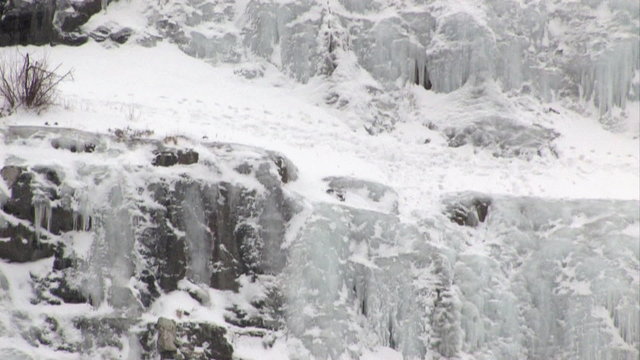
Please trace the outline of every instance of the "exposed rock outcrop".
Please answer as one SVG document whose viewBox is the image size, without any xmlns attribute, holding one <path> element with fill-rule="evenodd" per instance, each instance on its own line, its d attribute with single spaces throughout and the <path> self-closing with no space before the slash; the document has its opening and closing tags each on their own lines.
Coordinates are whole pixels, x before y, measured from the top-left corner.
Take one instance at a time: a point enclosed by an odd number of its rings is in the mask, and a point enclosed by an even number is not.
<svg viewBox="0 0 640 360">
<path fill-rule="evenodd" d="M 53 44 L 80 45 L 87 41 L 88 36 L 80 32 L 80 26 L 84 24 L 95 14 L 102 10 L 103 3 L 111 2 L 111 0 L 106 1 L 100 0 L 36 0 L 30 1 L 18 0 L 6 3 L 0 7 L 0 46 L 25 45 L 38 45 Z M 124 32 L 113 41 L 125 41 L 128 37 Z"/>
<path fill-rule="evenodd" d="M 226 338 L 226 330 L 222 327 L 210 323 L 200 322 L 178 322 L 165 318 L 159 318 L 156 324 L 148 324 L 145 330 L 139 333 L 138 338 L 143 351 L 142 360 L 154 359 L 157 353 L 162 359 L 189 360 L 231 360 L 233 355 L 233 349 Z"/>
<path fill-rule="evenodd" d="M 490 207 L 492 202 L 491 198 L 485 195 L 477 194 L 462 194 L 461 196 L 452 198 L 445 201 L 447 203 L 446 208 L 446 213 L 451 221 L 463 226 L 475 227 L 484 222 L 489 214 Z"/>
</svg>

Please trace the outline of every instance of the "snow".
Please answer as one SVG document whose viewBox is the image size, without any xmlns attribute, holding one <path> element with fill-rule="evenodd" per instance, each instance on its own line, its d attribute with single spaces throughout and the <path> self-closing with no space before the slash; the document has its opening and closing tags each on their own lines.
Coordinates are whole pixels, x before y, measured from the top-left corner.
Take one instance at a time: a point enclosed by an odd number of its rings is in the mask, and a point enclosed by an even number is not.
<svg viewBox="0 0 640 360">
<path fill-rule="evenodd" d="M 301 179 L 299 188 L 319 188 L 309 185 L 323 176 L 348 175 L 389 184 L 400 194 L 402 214 L 408 214 L 434 195 L 465 190 L 493 193 L 556 198 L 604 198 L 637 199 L 639 195 L 637 138 L 603 130 L 598 122 L 566 109 L 559 114 L 545 113 L 542 105 L 517 106 L 517 102 L 528 99 L 505 99 L 491 93 L 488 101 L 469 103 L 465 100 L 472 88 L 468 87 L 447 95 L 432 93 L 409 87 L 409 96 L 415 99 L 417 112 L 428 113 L 427 119 L 435 124 L 446 124 L 449 119 L 468 119 L 492 113 L 491 103 L 508 102 L 514 118 L 527 119 L 552 127 L 562 135 L 555 143 L 561 154 L 560 158 L 535 158 L 530 161 L 495 158 L 484 152 L 475 154 L 467 148 L 452 149 L 444 146 L 440 135 L 425 128 L 416 120 L 402 123 L 395 132 L 371 137 L 362 129 L 353 129 L 338 118 L 334 112 L 312 103 L 305 95 L 306 86 L 290 82 L 274 87 L 270 78 L 259 81 L 246 81 L 233 74 L 233 65 L 213 67 L 182 54 L 173 45 L 162 44 L 154 48 L 143 48 L 133 45 L 106 50 L 93 42 L 79 48 L 54 47 L 45 50 L 53 63 L 60 63 L 74 71 L 74 81 L 62 83 L 60 101 L 63 105 L 51 109 L 45 117 L 24 111 L 1 120 L 4 124 L 39 125 L 58 123 L 58 127 L 70 127 L 99 132 L 126 127 L 153 131 L 155 138 L 182 135 L 193 138 L 250 144 L 280 151 L 291 158 L 301 169 L 300 174 L 311 177 Z M 419 132 L 434 140 L 428 144 L 417 140 Z"/>
<path fill-rule="evenodd" d="M 372 21 L 380 44 L 369 55 L 365 36 L 354 52 L 340 51 L 332 82 L 299 59 L 299 49 L 316 43 L 312 36 L 295 37 L 291 30 L 275 39 L 287 23 L 265 11 L 258 20 L 241 18 L 242 10 L 211 30 L 201 23 L 187 28 L 202 35 L 187 50 L 165 40 L 146 48 L 131 42 L 120 46 L 91 42 L 79 47 L 24 47 L 19 51 L 48 55 L 49 62 L 73 70 L 73 80 L 62 82 L 57 104 L 41 114 L 24 110 L 0 119 L 0 127 L 31 125 L 78 129 L 105 134 L 120 129 L 149 130 L 151 139 L 180 138 L 203 154 L 215 155 L 202 144 L 214 141 L 244 144 L 282 152 L 299 168 L 299 179 L 285 186 L 305 207 L 289 222 L 282 248 L 292 254 L 284 274 L 288 332 L 268 346 L 261 339 L 240 334 L 230 335 L 238 359 L 299 359 L 347 356 L 370 360 L 420 359 L 436 347 L 439 353 L 466 358 L 552 358 L 554 349 L 568 357 L 607 358 L 601 349 L 620 349 L 622 356 L 637 356 L 638 316 L 638 202 L 640 198 L 639 102 L 625 96 L 638 80 L 637 43 L 619 40 L 615 49 L 596 54 L 599 61 L 578 64 L 583 103 L 518 90 L 532 78 L 550 78 L 544 86 L 554 89 L 551 62 L 547 68 L 502 67 L 492 63 L 502 36 L 481 1 L 437 2 L 436 36 L 428 43 L 416 38 L 396 43 L 401 27 L 394 23 L 395 10 L 371 11 L 380 4 L 345 0 L 337 10 Z M 133 266 L 125 260 L 133 247 L 127 194 L 114 194 L 109 187 L 86 188 L 86 202 L 77 203 L 78 229 L 65 240 L 79 256 L 90 260 L 88 274 L 101 278 L 87 290 L 102 300 L 107 283 L 128 288 Z M 199 284 L 207 277 L 208 249 L 203 244 L 196 197 L 189 199 L 194 221 L 186 227 L 193 261 L 178 290 L 160 297 L 142 317 L 150 323 L 162 316 L 181 321 L 201 320 L 223 325 L 229 304 L 251 312 L 251 302 L 265 295 L 265 288 L 242 277 L 239 293 L 209 289 Z M 17 142 L 0 148 L 3 164 L 37 164 L 46 155 L 52 165 L 76 170 L 78 177 L 64 180 L 82 186 L 92 173 L 122 184 L 123 193 L 145 182 L 138 169 L 152 161 L 146 148 L 131 150 L 113 143 L 108 154 L 98 155 L 103 164 L 88 164 L 89 155 L 45 148 L 45 142 Z M 32 313 L 34 318 L 50 312 L 63 312 L 54 306 L 32 305 L 29 275 L 47 272 L 51 258 L 27 265 L 0 263 L 0 274 L 8 278 L 9 290 L 0 290 L 0 306 Z M 462 192 L 490 194 L 497 200 L 486 223 L 475 229 L 459 228 L 441 216 L 442 200 Z M 117 23 L 132 27 L 141 40 L 150 30 L 143 1 L 118 1 L 85 25 L 86 29 Z M 521 52 L 555 46 L 559 38 L 577 35 L 566 19 L 558 15 L 541 34 L 532 26 L 531 42 L 509 42 L 503 54 L 517 64 Z M 347 192 L 344 202 L 327 192 L 327 177 L 349 177 L 386 185 L 398 194 L 374 201 L 365 189 Z M 241 40 L 220 38 L 223 34 L 240 35 L 232 23 L 245 25 L 252 20 L 264 25 L 246 45 L 264 59 L 246 55 L 231 61 L 217 50 Z M 49 353 L 23 342 L 3 307 L 0 330 L 9 329 L 0 339 L 0 351 L 23 351 L 33 358 L 62 358 L 61 352 Z M 445 128 L 459 131 L 472 126 L 497 134 L 486 145 L 450 147 Z M 109 201 L 114 201 L 98 238 L 85 231 L 88 215 Z M 371 131 L 370 123 L 388 103 L 398 106 L 396 123 L 384 132 Z M 495 155 L 501 143 L 520 153 L 522 142 L 545 149 L 539 156 Z M 114 309 L 104 303 L 98 310 L 85 305 L 65 307 L 64 320 L 81 313 L 111 313 Z M 234 173 L 221 165 L 216 171 L 195 165 L 189 175 L 205 179 Z M 302 27 L 326 21 L 314 7 L 290 24 Z M 599 116 L 612 111 L 624 119 L 622 129 L 606 130 Z M 50 204 L 38 204 L 36 223 L 49 230 Z M 263 186 L 250 176 L 233 175 L 233 180 L 255 189 Z M 611 21 L 609 8 L 603 2 L 598 13 L 601 22 Z M 417 85 L 400 80 L 418 66 Z M 265 74 L 252 79 L 241 75 L 245 69 L 259 69 Z M 180 175 L 169 167 L 158 171 L 171 179 Z M 437 92 L 423 88 L 427 71 Z M 195 291 L 209 300 L 199 303 L 188 293 Z M 121 168 L 121 173 L 100 174 L 106 168 Z M 274 6 L 293 7 L 296 2 L 280 1 Z M 10 56 L 16 49 L 2 48 L 0 56 Z M 547 130 L 559 134 L 553 141 L 546 138 Z M 204 61 L 188 56 L 182 50 L 208 59 Z M 519 18 L 538 13 L 519 10 Z M 0 194 L 10 194 L 1 181 Z M 141 198 L 149 206 L 155 206 L 151 198 Z M 236 8 L 258 6 L 256 1 Z M 298 48 L 287 48 L 290 38 Z M 106 254 L 94 250 L 104 245 Z"/>
</svg>

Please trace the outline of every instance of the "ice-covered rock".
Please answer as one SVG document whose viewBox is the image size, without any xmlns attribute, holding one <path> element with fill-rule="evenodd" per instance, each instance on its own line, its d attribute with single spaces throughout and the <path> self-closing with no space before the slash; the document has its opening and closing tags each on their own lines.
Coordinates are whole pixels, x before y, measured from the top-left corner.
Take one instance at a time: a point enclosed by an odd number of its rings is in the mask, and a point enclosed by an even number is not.
<svg viewBox="0 0 640 360">
<path fill-rule="evenodd" d="M 104 8 L 112 0 L 18 0 L 20 1 L 4 2 L 0 7 L 0 46 L 23 45 L 43 45 L 51 43 L 55 44 L 59 43 L 67 45 L 81 45 L 87 41 L 88 37 L 80 31 L 80 26 L 84 24 L 95 14 Z"/>
<path fill-rule="evenodd" d="M 365 211 L 317 204 L 292 246 L 288 271 L 288 327 L 317 358 L 358 358 L 360 349 L 368 345 L 383 345 L 398 350 L 408 359 L 447 358 L 467 353 L 476 358 L 509 359 L 526 357 L 539 358 L 573 358 L 611 358 L 630 359 L 638 355 L 636 319 L 639 315 L 637 276 L 629 276 L 638 270 L 637 231 L 631 237 L 628 229 L 639 227 L 637 202 L 595 201 L 566 202 L 497 197 L 475 194 L 465 194 L 451 198 L 447 203 L 470 204 L 474 212 L 472 225 L 476 225 L 481 217 L 483 224 L 478 230 L 465 230 L 443 226 L 442 246 L 434 247 L 428 234 L 398 222 L 395 218 Z M 461 217 L 460 205 L 455 205 L 454 221 Z M 456 242 L 461 236 L 467 239 L 465 246 Z"/>
<path fill-rule="evenodd" d="M 4 135 L 5 144 L 11 146 L 33 146 L 65 156 L 71 156 L 73 166 L 52 168 L 42 165 L 24 165 L 25 158 L 13 157 L 17 165 L 7 165 L 1 173 L 10 192 L 2 204 L 0 255 L 9 261 L 32 262 L 43 259 L 51 264 L 29 275 L 27 280 L 34 292 L 27 302 L 60 306 L 88 303 L 95 308 L 107 306 L 115 310 L 114 316 L 126 315 L 132 322 L 102 326 L 102 318 L 73 320 L 82 333 L 82 341 L 65 336 L 61 341 L 101 358 L 114 349 L 122 349 L 137 317 L 165 293 L 176 291 L 181 280 L 209 289 L 239 290 L 239 282 L 243 275 L 250 276 L 255 283 L 262 274 L 276 275 L 284 267 L 285 255 L 281 250 L 287 222 L 298 210 L 295 202 L 282 187 L 297 178 L 297 170 L 290 160 L 275 152 L 247 146 L 221 143 L 199 144 L 196 151 L 160 141 L 103 136 L 65 129 L 12 127 Z M 210 324 L 183 324 L 180 328 L 190 340 L 179 352 L 188 358 L 209 357 L 230 358 L 231 351 L 223 335 L 225 331 Z M 141 151 L 140 163 L 93 161 L 127 154 L 131 151 Z M 158 154 L 176 154 L 177 163 L 170 167 L 153 165 Z M 206 292 L 200 296 L 202 307 L 212 305 Z M 220 344 L 210 343 L 211 333 L 217 336 Z M 197 347 L 211 347 L 201 355 Z"/>
<path fill-rule="evenodd" d="M 329 177 L 324 179 L 327 184 L 327 193 L 335 197 L 342 202 L 349 206 L 358 207 L 391 214 L 398 214 L 398 195 L 393 189 L 386 185 L 369 181 L 348 177 Z"/>
<path fill-rule="evenodd" d="M 246 3 L 183 0 L 165 4 L 151 4 L 148 12 L 152 23 L 164 34 L 179 44 L 187 53 L 215 61 L 252 62 L 258 59 L 271 63 L 299 81 L 306 82 L 315 77 L 323 77 L 331 81 L 334 70 L 355 58 L 357 67 L 365 71 L 386 89 L 397 89 L 410 82 L 436 92 L 453 92 L 468 83 L 497 82 L 504 91 L 533 91 L 543 101 L 566 99 L 580 107 L 579 103 L 594 104 L 597 116 L 612 124 L 629 101 L 637 101 L 640 95 L 637 78 L 640 72 L 637 3 L 602 1 L 523 3 L 514 0 L 481 2 L 477 6 L 465 3 L 413 1 L 333 1 L 274 2 L 255 0 Z M 589 106 L 582 106 L 589 113 Z"/>
<path fill-rule="evenodd" d="M 640 218 L 636 201 L 600 200 L 556 200 L 469 193 L 445 195 L 440 208 L 416 222 L 397 215 L 398 194 L 386 185 L 350 177 L 330 176 L 323 183 L 335 202 L 308 201 L 290 192 L 288 186 L 298 178 L 297 168 L 282 154 L 254 147 L 227 143 L 198 143 L 185 139 L 171 141 L 92 134 L 57 128 L 10 127 L 2 137 L 8 153 L 1 175 L 8 192 L 2 200 L 0 251 L 9 244 L 20 244 L 19 259 L 5 257 L 0 263 L 0 328 L 4 337 L 28 344 L 13 347 L 0 342 L 0 352 L 15 354 L 14 348 L 43 349 L 108 359 L 124 353 L 131 358 L 150 359 L 171 347 L 157 348 L 157 319 L 163 317 L 175 322 L 175 356 L 185 358 L 232 358 L 235 346 L 247 339 L 260 339 L 266 348 L 287 342 L 291 359 L 357 359 L 380 347 L 409 359 L 466 357 L 478 359 L 630 359 L 638 357 L 639 316 L 638 289 Z M 155 167 L 153 161 L 162 152 L 184 153 L 190 149 L 198 154 L 198 161 Z M 54 152 L 61 161 L 55 166 L 37 154 Z M 23 232 L 41 242 L 15 241 Z M 39 243 L 49 246 L 47 253 L 36 253 Z"/>
<path fill-rule="evenodd" d="M 461 128 L 451 127 L 444 129 L 450 147 L 458 147 L 470 144 L 476 147 L 488 149 L 495 157 L 520 157 L 526 159 L 530 159 L 535 156 L 558 156 L 553 141 L 560 135 L 553 130 L 539 125 L 526 126 L 507 118 L 491 117 L 484 119 L 479 119 L 468 125 Z"/>
</svg>

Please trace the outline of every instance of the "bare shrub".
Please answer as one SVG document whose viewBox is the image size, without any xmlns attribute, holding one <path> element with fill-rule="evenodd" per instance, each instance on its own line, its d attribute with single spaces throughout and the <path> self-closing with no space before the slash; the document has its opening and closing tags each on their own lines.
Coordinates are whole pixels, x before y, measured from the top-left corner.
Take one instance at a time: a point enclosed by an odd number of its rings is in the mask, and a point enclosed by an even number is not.
<svg viewBox="0 0 640 360">
<path fill-rule="evenodd" d="M 52 68 L 48 63 L 46 58 L 39 59 L 34 61 L 29 54 L 21 55 L 13 61 L 4 61 L 0 63 L 0 95 L 10 110 L 23 106 L 30 109 L 39 109 L 44 108 L 52 104 L 54 99 L 57 87 L 59 83 L 72 75 L 70 71 L 60 75 L 58 73 L 61 65 Z"/>
<path fill-rule="evenodd" d="M 117 141 L 126 141 L 133 140 L 150 137 L 154 134 L 154 131 L 149 129 L 133 129 L 127 126 L 126 128 L 121 128 L 109 129 L 107 130 L 115 136 Z"/>
</svg>

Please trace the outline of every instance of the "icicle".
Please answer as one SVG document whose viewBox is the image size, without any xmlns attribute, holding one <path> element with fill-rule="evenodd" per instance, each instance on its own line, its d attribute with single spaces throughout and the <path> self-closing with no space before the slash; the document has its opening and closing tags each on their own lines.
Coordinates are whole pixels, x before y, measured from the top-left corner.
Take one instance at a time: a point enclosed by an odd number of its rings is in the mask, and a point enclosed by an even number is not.
<svg viewBox="0 0 640 360">
<path fill-rule="evenodd" d="M 34 223 L 35 229 L 37 234 L 39 234 L 41 227 L 42 220 L 44 215 L 44 207 L 39 203 L 34 203 L 34 212 L 35 210 L 34 217 Z"/>
<path fill-rule="evenodd" d="M 77 196 L 76 205 L 74 210 L 73 221 L 73 227 L 74 231 L 89 231 L 91 228 L 91 219 L 89 207 L 89 202 L 85 193 L 82 193 Z"/>
<path fill-rule="evenodd" d="M 89 231 L 91 228 L 91 218 L 89 215 L 82 212 L 79 212 L 75 211 L 73 217 L 73 230 L 76 231 Z"/>
<path fill-rule="evenodd" d="M 34 209 L 34 226 L 37 234 L 40 234 L 40 231 L 43 225 L 44 224 L 47 231 L 50 231 L 51 226 L 52 210 L 51 205 L 49 200 L 41 196 L 39 196 L 34 199 L 33 203 Z"/>
<path fill-rule="evenodd" d="M 46 228 L 47 232 L 50 232 L 51 227 L 52 215 L 52 208 L 50 202 L 46 202 L 48 203 L 45 206 L 45 212 L 46 224 Z"/>
<path fill-rule="evenodd" d="M 637 97 L 637 94 L 632 94 L 632 83 L 634 78 L 634 74 L 640 67 L 640 47 L 634 39 L 620 41 L 620 42 L 606 52 L 602 53 L 596 61 L 587 65 L 588 67 L 582 71 L 582 75 L 580 81 L 582 88 L 582 96 L 585 100 L 589 101 L 593 100 L 598 110 L 600 116 L 606 116 L 615 107 L 624 109 L 630 96 Z"/>
</svg>

